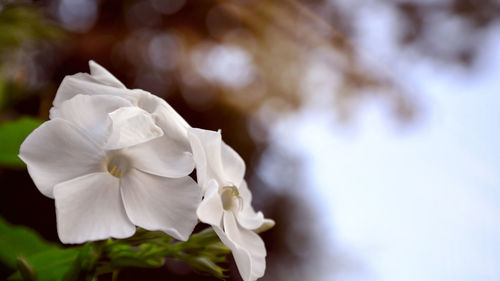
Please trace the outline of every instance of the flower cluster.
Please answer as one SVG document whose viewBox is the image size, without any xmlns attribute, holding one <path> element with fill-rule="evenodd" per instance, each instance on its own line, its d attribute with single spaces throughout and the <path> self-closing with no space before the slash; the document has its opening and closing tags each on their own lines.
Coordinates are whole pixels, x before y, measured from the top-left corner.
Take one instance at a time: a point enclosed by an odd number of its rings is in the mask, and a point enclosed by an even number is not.
<svg viewBox="0 0 500 281">
<path fill-rule="evenodd" d="M 263 241 L 256 233 L 274 226 L 274 222 L 253 209 L 251 205 L 251 194 L 244 179 L 245 165 L 240 156 L 222 140 L 220 132 L 193 128 L 169 105 L 162 99 L 142 90 L 128 89 L 117 79 L 100 65 L 90 60 L 90 74 L 80 73 L 65 78 L 57 91 L 50 113 L 50 119 L 30 134 L 21 146 L 19 156 L 27 165 L 28 171 L 38 189 L 46 196 L 55 199 L 58 236 L 63 243 L 80 243 L 111 238 L 124 238 L 132 236 L 138 227 L 150 230 L 160 230 L 179 240 L 187 240 L 199 220 L 212 226 L 224 244 L 231 249 L 242 278 L 246 281 L 255 280 L 264 275 L 266 250 Z M 197 182 L 189 176 L 196 167 Z"/>
</svg>

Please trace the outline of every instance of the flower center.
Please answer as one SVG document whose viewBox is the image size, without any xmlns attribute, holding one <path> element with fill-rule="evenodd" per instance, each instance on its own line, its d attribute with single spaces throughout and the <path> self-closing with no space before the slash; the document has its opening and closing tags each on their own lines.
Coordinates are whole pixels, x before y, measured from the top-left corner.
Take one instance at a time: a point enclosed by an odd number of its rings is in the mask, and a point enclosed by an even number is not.
<svg viewBox="0 0 500 281">
<path fill-rule="evenodd" d="M 128 158 L 124 156 L 120 155 L 112 155 L 112 156 L 107 159 L 109 159 L 106 166 L 108 172 L 112 175 L 118 178 L 119 178 L 127 172 L 130 166 L 129 164 L 130 162 Z"/>
<path fill-rule="evenodd" d="M 224 186 L 222 189 L 220 194 L 222 203 L 224 210 L 231 210 L 235 207 L 240 205 L 241 198 L 239 197 L 239 193 L 237 188 L 234 186 Z"/>
</svg>

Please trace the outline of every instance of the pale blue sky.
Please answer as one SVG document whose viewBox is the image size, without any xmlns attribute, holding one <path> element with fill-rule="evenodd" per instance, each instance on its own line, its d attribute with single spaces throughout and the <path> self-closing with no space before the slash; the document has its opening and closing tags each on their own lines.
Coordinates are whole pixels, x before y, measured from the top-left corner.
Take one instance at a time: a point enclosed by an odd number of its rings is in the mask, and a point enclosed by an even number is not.
<svg viewBox="0 0 500 281">
<path fill-rule="evenodd" d="M 338 124 L 328 110 L 313 102 L 299 113 L 284 119 L 274 127 L 273 144 L 300 156 L 305 165 L 307 186 L 315 190 L 298 190 L 299 195 L 308 199 L 322 215 L 320 219 L 324 225 L 329 239 L 333 239 L 332 250 L 343 253 L 358 266 L 353 270 L 337 275 L 330 275 L 318 280 L 365 281 L 479 281 L 500 280 L 500 131 L 500 36 L 500 23 L 486 34 L 479 59 L 471 70 L 418 56 L 410 50 L 399 49 L 389 36 L 397 19 L 391 17 L 391 11 L 381 10 L 383 17 L 374 11 L 361 19 L 359 26 L 366 29 L 367 35 L 356 42 L 361 50 L 371 50 L 367 55 L 377 59 L 377 63 L 388 68 L 394 79 L 401 79 L 404 86 L 417 96 L 422 108 L 420 121 L 402 130 L 397 129 L 394 120 L 384 110 L 385 106 L 376 100 L 365 103 L 348 129 Z M 328 80 L 321 84 L 328 88 Z"/>
</svg>

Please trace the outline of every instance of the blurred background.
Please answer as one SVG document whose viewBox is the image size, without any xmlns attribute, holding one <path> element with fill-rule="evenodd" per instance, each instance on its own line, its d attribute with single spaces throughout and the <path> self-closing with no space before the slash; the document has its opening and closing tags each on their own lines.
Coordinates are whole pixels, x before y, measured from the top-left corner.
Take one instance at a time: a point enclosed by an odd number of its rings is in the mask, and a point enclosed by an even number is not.
<svg viewBox="0 0 500 281">
<path fill-rule="evenodd" d="M 44 1 L 0 1 L 0 124 L 27 116 L 46 119 L 57 87 L 65 75 L 88 71 L 88 61 L 92 59 L 107 68 L 129 88 L 141 88 L 164 98 L 193 126 L 213 130 L 222 129 L 223 139 L 242 155 L 248 167 L 246 176 L 254 196 L 254 206 L 277 221 L 276 227 L 262 235 L 268 248 L 267 271 L 262 280 L 417 281 L 468 280 L 500 280 L 500 54 L 500 0 L 444 0 L 440 1 L 356 0 L 232 0 L 48 0 Z M 51 241 L 58 241 L 53 201 L 38 192 L 24 168 L 5 162 L 0 171 L 0 215 L 12 223 L 30 226 Z M 164 269 L 123 271 L 118 280 L 214 280 L 191 272 L 187 265 L 169 262 Z M 234 262 L 230 261 L 230 280 L 240 280 Z M 8 275 L 6 270 L 0 270 L 0 278 Z"/>
</svg>

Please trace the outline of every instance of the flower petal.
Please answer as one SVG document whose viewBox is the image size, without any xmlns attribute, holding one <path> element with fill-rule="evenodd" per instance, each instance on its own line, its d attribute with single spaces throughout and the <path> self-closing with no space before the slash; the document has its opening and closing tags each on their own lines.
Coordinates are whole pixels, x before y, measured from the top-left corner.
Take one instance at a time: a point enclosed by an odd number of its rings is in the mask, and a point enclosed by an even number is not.
<svg viewBox="0 0 500 281">
<path fill-rule="evenodd" d="M 225 245 L 230 247 L 233 253 L 237 266 L 244 281 L 252 281 L 258 279 L 264 275 L 266 265 L 265 264 L 266 251 L 264 243 L 258 234 L 252 231 L 240 227 L 231 212 L 225 212 L 223 218 L 225 234 L 227 235 L 227 238 L 231 243 Z"/>
<path fill-rule="evenodd" d="M 243 227 L 247 229 L 252 230 L 258 229 L 262 225 L 264 221 L 264 217 L 262 212 L 255 212 L 251 204 L 252 200 L 252 195 L 245 181 L 243 181 L 239 187 L 239 194 L 242 199 L 243 205 L 240 211 L 236 211 L 236 216 L 239 224 Z"/>
<path fill-rule="evenodd" d="M 187 138 L 187 128 L 189 126 L 164 100 L 146 92 L 138 90 L 139 100 L 138 106 L 153 116 L 156 123 L 163 131 L 164 136 L 148 142 L 146 146 L 137 146 L 129 148 L 127 152 L 132 158 L 136 159 L 134 166 L 139 169 L 148 173 L 171 178 L 177 178 L 185 176 L 191 173 L 194 168 L 194 163 L 189 142 Z"/>
<path fill-rule="evenodd" d="M 125 107 L 133 105 L 128 101 L 120 97 L 99 95 L 100 96 L 76 95 L 76 96 L 63 102 L 60 106 L 52 108 L 50 112 L 50 119 L 61 118 L 74 124 L 99 143 L 104 143 L 108 133 L 107 132 L 110 123 L 108 119 L 108 114 L 122 107 Z"/>
<path fill-rule="evenodd" d="M 159 120 L 165 120 L 169 123 L 165 124 L 165 125 L 170 127 L 165 131 L 172 131 L 176 135 L 182 133 L 185 139 L 187 133 L 186 129 L 190 127 L 188 123 L 163 99 L 148 92 L 139 89 L 135 89 L 134 91 L 138 97 L 137 102 L 137 106 L 154 115 L 157 116 Z M 161 124 L 160 127 L 165 130 L 167 128 L 163 128 Z"/>
<path fill-rule="evenodd" d="M 191 153 L 180 149 L 176 147 L 175 143 L 171 142 L 167 137 L 163 136 L 143 144 L 131 147 L 124 152 L 132 159 L 134 159 L 134 167 L 140 170 L 152 174 L 172 178 L 177 178 L 189 175 L 194 170 L 194 164 L 193 157 Z"/>
<path fill-rule="evenodd" d="M 258 277 L 254 279 L 250 279 L 252 274 L 251 273 L 251 257 L 249 252 L 245 251 L 231 240 L 225 232 L 219 227 L 213 226 L 214 230 L 219 237 L 223 244 L 230 248 L 239 272 L 241 276 L 244 281 L 252 281 L 258 278 Z"/>
<path fill-rule="evenodd" d="M 128 107 L 122 107 L 110 113 L 109 117 L 111 120 L 111 125 L 109 128 L 109 136 L 104 148 L 109 149 L 119 149 L 132 146 L 143 143 L 162 136 L 163 132 L 161 128 L 156 125 L 154 120 L 150 114 L 137 107 L 132 106 Z"/>
<path fill-rule="evenodd" d="M 218 190 L 218 184 L 213 180 L 209 182 L 207 191 L 206 192 L 204 198 L 200 204 L 197 210 L 197 214 L 199 219 L 203 222 L 215 226 L 222 227 L 222 216 L 224 211 Z"/>
<path fill-rule="evenodd" d="M 275 226 L 276 222 L 272 219 L 265 218 L 261 226 L 253 231 L 256 233 L 261 233 L 266 231 L 270 229 Z"/>
<path fill-rule="evenodd" d="M 194 128 L 188 128 L 188 136 L 191 146 L 197 171 L 197 180 L 204 189 L 209 180 L 214 179 L 221 185 L 227 184 L 224 173 L 221 154 L 221 147 L 222 141 L 220 132 L 213 131 Z"/>
<path fill-rule="evenodd" d="M 92 77 L 103 84 L 118 88 L 126 89 L 126 87 L 119 80 L 103 67 L 92 60 L 90 60 L 89 63 L 90 73 Z"/>
<path fill-rule="evenodd" d="M 189 177 L 174 179 L 161 177 L 145 173 L 136 169 L 130 169 L 128 173 L 122 176 L 120 185 L 122 196 L 127 214 L 134 224 L 149 230 L 160 230 L 180 240 L 186 241 L 197 223 L 196 210 L 201 200 L 201 191 L 195 182 Z"/>
<path fill-rule="evenodd" d="M 206 151 L 205 147 L 212 147 L 212 151 L 217 149 L 217 146 L 213 142 L 209 142 L 208 140 L 217 138 L 215 136 L 210 139 L 209 135 L 216 132 L 201 130 L 203 129 L 190 128 L 188 131 L 188 136 L 190 143 L 196 168 L 197 180 L 201 187 L 205 190 L 207 189 L 207 185 L 211 175 L 214 174 L 213 170 L 216 169 L 222 170 L 222 164 L 214 165 L 209 165 L 207 159 Z M 218 152 L 216 151 L 213 156 L 216 157 Z"/>
<path fill-rule="evenodd" d="M 194 170 L 194 163 L 193 156 L 188 146 L 170 137 L 168 132 L 164 128 L 165 135 L 150 141 L 146 143 L 128 148 L 125 152 L 132 159 L 134 159 L 134 167 L 140 170 L 152 174 L 172 178 L 177 178 L 189 175 Z"/>
<path fill-rule="evenodd" d="M 237 219 L 239 224 L 244 228 L 250 230 L 255 230 L 261 227 L 261 226 L 264 222 L 264 218 L 263 213 L 259 211 L 260 212 L 238 212 L 237 215 Z"/>
<path fill-rule="evenodd" d="M 230 185 L 239 186 L 243 179 L 245 168 L 244 162 L 241 158 L 235 151 L 222 141 L 220 132 L 193 128 L 188 129 L 188 135 L 196 164 L 198 181 L 202 187 L 211 179 L 216 179 L 220 185 Z"/>
<path fill-rule="evenodd" d="M 118 96 L 126 99 L 133 103 L 136 101 L 137 97 L 133 90 L 129 90 L 127 89 L 114 87 L 104 84 L 92 76 L 86 73 L 77 73 L 77 74 L 66 76 L 61 83 L 57 91 L 53 104 L 56 108 L 66 101 L 79 94 L 86 95 L 103 95 Z"/>
<path fill-rule="evenodd" d="M 54 193 L 57 215 L 57 227 L 60 240 L 64 243 L 83 243 L 87 241 L 92 241 L 106 239 L 111 237 L 118 238 L 124 238 L 132 236 L 136 229 L 126 215 L 119 189 L 119 179 L 111 176 L 108 172 L 90 174 L 55 185 Z"/>
<path fill-rule="evenodd" d="M 30 134 L 21 145 L 19 157 L 27 164 L 28 171 L 38 189 L 46 196 L 53 198 L 53 189 L 56 184 L 84 175 L 91 173 L 102 171 L 101 161 L 105 156 L 100 148 L 90 139 L 83 133 L 67 121 L 58 118 L 44 123 Z"/>
<path fill-rule="evenodd" d="M 239 186 L 243 180 L 245 172 L 245 164 L 243 160 L 239 154 L 228 145 L 222 141 L 221 146 L 221 150 L 222 164 L 224 171 L 224 176 L 225 180 L 231 183 L 235 186 Z"/>
</svg>

